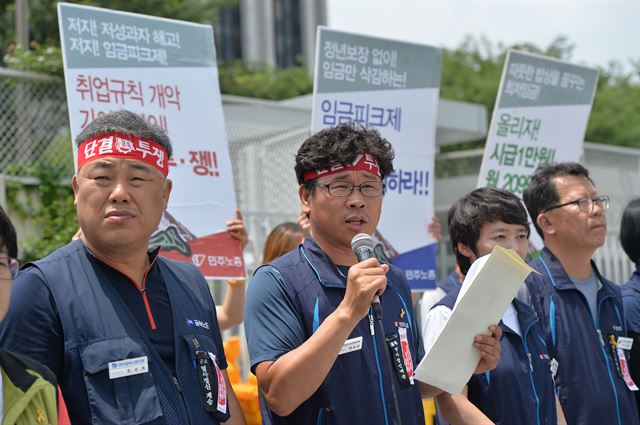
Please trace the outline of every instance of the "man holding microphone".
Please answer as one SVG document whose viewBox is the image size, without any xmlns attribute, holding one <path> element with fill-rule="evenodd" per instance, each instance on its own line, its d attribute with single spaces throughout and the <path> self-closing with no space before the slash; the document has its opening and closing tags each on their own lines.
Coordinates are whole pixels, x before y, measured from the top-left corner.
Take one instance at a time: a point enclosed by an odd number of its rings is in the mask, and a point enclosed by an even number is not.
<svg viewBox="0 0 640 425">
<path fill-rule="evenodd" d="M 400 421 L 404 424 L 424 424 L 421 396 L 432 396 L 442 391 L 413 380 L 413 370 L 424 354 L 420 333 L 414 315 L 409 287 L 402 270 L 371 258 L 359 262 L 351 246 L 352 238 L 359 233 L 373 234 L 379 221 L 384 191 L 383 179 L 392 171 L 393 148 L 377 131 L 348 123 L 318 132 L 305 141 L 297 153 L 295 167 L 301 203 L 309 212 L 311 233 L 299 247 L 257 270 L 248 289 L 245 319 L 251 366 L 270 412 L 270 423 L 277 424 L 343 423 L 369 425 L 394 423 Z M 492 336 L 477 335 L 472 342 L 482 355 L 476 373 L 492 369 L 498 363 L 500 328 L 491 326 Z M 376 293 L 381 301 L 381 319 L 371 305 Z"/>
</svg>

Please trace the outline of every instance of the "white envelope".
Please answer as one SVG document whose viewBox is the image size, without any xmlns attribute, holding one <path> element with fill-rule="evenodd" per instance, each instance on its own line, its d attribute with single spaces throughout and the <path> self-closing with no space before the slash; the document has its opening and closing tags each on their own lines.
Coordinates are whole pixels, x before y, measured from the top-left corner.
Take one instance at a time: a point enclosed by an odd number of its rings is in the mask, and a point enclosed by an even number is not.
<svg viewBox="0 0 640 425">
<path fill-rule="evenodd" d="M 488 334 L 488 326 L 499 322 L 506 309 L 516 295 L 524 280 L 534 270 L 523 261 L 515 251 L 496 246 L 490 254 L 479 258 L 471 266 L 466 276 L 450 317 L 415 371 L 415 378 L 452 394 L 459 394 L 472 375 L 480 359 L 480 353 L 473 345 L 474 336 L 478 334 Z"/>
</svg>

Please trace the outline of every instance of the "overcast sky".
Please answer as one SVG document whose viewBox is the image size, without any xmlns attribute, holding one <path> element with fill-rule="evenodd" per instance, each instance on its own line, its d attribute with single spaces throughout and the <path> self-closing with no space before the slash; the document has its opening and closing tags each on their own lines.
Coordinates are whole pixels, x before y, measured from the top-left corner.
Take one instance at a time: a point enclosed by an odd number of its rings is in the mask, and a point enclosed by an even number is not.
<svg viewBox="0 0 640 425">
<path fill-rule="evenodd" d="M 557 35 L 566 35 L 575 46 L 571 61 L 582 64 L 606 66 L 610 60 L 618 60 L 630 71 L 629 59 L 640 60 L 640 0 L 597 1 L 577 0 L 528 1 L 508 0 L 501 1 L 459 0 L 440 1 L 434 0 L 328 0 L 328 24 L 333 28 L 450 48 L 458 47 L 466 34 L 477 36 L 484 35 L 495 44 L 502 42 L 506 45 L 522 42 L 531 42 L 542 48 L 546 48 Z"/>
</svg>

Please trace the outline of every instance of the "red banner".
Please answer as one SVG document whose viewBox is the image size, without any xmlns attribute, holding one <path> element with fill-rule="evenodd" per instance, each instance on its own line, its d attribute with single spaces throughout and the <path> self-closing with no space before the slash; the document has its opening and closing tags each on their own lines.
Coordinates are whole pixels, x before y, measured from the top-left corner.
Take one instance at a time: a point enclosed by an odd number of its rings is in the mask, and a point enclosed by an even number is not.
<svg viewBox="0 0 640 425">
<path fill-rule="evenodd" d="M 237 240 L 231 237 L 227 231 L 218 233 L 187 241 L 190 253 L 188 256 L 176 250 L 169 250 L 161 249 L 160 254 L 168 258 L 183 261 L 191 262 L 198 267 L 200 271 L 205 277 L 230 279 L 233 278 L 245 279 L 246 275 L 241 243 Z"/>
</svg>

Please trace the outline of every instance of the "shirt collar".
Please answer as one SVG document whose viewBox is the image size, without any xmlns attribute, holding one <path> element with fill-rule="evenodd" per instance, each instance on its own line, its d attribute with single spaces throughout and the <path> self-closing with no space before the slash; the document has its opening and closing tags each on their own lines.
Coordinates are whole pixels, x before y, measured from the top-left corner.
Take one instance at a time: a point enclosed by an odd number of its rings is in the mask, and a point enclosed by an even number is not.
<svg viewBox="0 0 640 425">
<path fill-rule="evenodd" d="M 337 267 L 330 258 L 317 244 L 313 239 L 311 235 L 310 235 L 305 238 L 304 244 L 300 247 L 303 257 L 314 271 L 322 286 L 336 288 L 346 288 L 346 278 L 343 278 L 340 274 Z"/>
<path fill-rule="evenodd" d="M 542 252 L 540 258 L 544 265 L 552 276 L 546 276 L 551 279 L 554 286 L 560 290 L 569 289 L 573 289 L 577 290 L 574 283 L 568 275 L 558 259 L 547 247 L 544 247 Z M 600 273 L 595 263 L 591 259 L 590 264 L 595 275 L 598 287 L 598 297 L 603 289 L 602 296 L 610 295 L 615 296 L 615 292 L 611 285 Z"/>
</svg>

